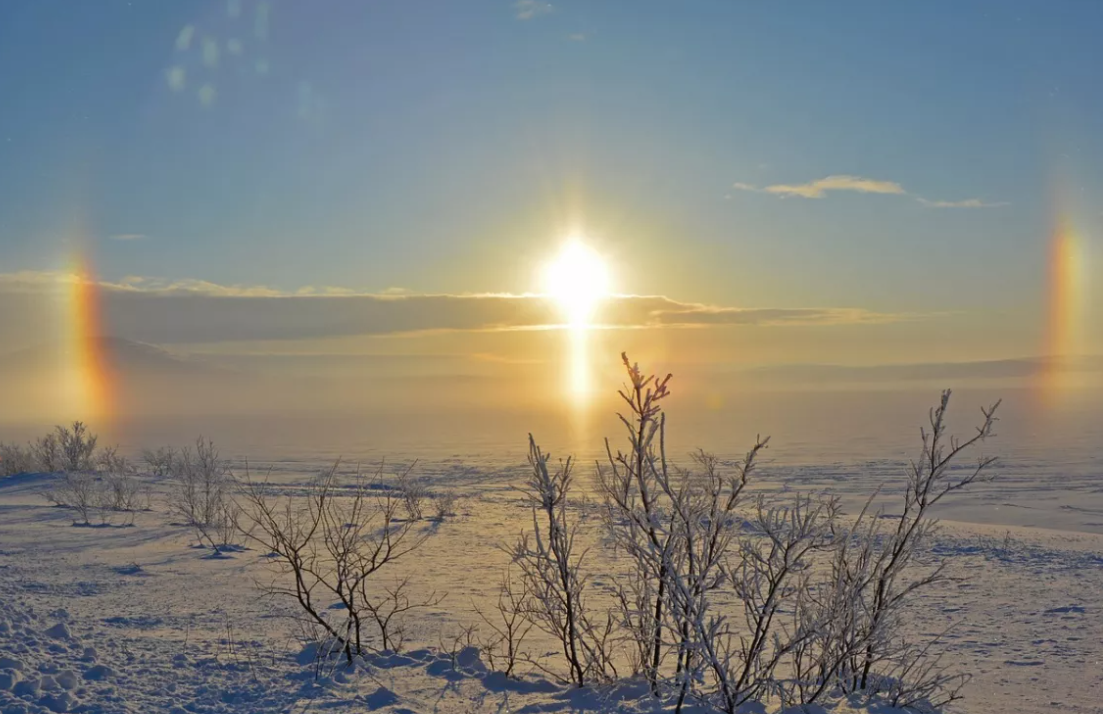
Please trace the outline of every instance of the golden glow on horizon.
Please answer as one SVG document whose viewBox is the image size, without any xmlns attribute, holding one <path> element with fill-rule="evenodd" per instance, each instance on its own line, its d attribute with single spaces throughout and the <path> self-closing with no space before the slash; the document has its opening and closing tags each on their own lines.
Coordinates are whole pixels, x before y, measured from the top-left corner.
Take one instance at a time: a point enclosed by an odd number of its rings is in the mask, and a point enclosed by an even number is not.
<svg viewBox="0 0 1103 714">
<path fill-rule="evenodd" d="M 99 289 L 88 261 L 80 253 L 74 253 L 70 270 L 74 277 L 66 286 L 64 342 L 66 379 L 63 407 L 72 418 L 91 423 L 98 428 L 106 427 L 114 412 L 114 376 L 103 352 Z"/>
<path fill-rule="evenodd" d="M 589 324 L 596 308 L 602 299 L 609 295 L 609 276 L 605 261 L 579 238 L 571 238 L 558 255 L 546 268 L 544 274 L 544 292 L 555 299 L 561 306 L 571 327 L 583 327 Z"/>
</svg>

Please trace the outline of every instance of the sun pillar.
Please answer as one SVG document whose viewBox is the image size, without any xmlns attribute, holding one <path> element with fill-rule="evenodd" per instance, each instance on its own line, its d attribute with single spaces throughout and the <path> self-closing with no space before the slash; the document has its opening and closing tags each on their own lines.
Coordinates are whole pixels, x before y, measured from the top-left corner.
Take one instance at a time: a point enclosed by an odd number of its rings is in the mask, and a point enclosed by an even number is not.
<svg viewBox="0 0 1103 714">
<path fill-rule="evenodd" d="M 557 302 L 565 320 L 562 331 L 565 337 L 564 384 L 562 389 L 567 399 L 575 451 L 585 447 L 588 436 L 591 406 L 593 395 L 593 361 L 591 337 L 596 310 L 609 293 L 609 278 L 604 260 L 578 236 L 569 239 L 557 257 L 547 266 L 544 277 L 544 291 Z"/>
</svg>

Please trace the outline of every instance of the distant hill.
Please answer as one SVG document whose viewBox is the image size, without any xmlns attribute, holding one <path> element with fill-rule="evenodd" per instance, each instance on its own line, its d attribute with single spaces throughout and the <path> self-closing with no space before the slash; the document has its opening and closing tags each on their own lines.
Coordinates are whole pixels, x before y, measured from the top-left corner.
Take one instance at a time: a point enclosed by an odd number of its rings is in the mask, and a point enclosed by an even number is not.
<svg viewBox="0 0 1103 714">
<path fill-rule="evenodd" d="M 117 374 L 123 377 L 145 377 L 224 376 L 234 374 L 235 370 L 198 359 L 181 357 L 157 346 L 116 337 L 102 337 L 96 339 L 96 348 L 108 366 Z M 45 370 L 52 370 L 69 363 L 71 346 L 58 342 L 46 343 L 0 355 L 0 379 L 22 378 L 40 374 Z"/>
<path fill-rule="evenodd" d="M 821 384 L 835 384 L 933 382 L 955 383 L 970 380 L 1033 379 L 1053 370 L 1068 373 L 1098 373 L 1103 371 L 1103 358 L 1096 356 L 1070 358 L 1040 357 L 1017 359 L 960 362 L 900 364 L 861 366 L 847 366 L 824 364 L 785 364 L 751 368 L 744 371 L 747 376 L 765 381 L 806 385 Z"/>
<path fill-rule="evenodd" d="M 178 356 L 156 346 L 113 337 L 103 337 L 96 340 L 96 347 L 112 375 L 110 382 L 115 409 L 131 415 L 196 407 L 216 409 L 254 383 L 249 374 L 199 359 Z M 70 347 L 59 342 L 41 344 L 0 355 L 0 419 L 10 421 L 54 420 L 66 416 L 71 405 L 68 378 L 75 355 L 69 354 Z"/>
</svg>

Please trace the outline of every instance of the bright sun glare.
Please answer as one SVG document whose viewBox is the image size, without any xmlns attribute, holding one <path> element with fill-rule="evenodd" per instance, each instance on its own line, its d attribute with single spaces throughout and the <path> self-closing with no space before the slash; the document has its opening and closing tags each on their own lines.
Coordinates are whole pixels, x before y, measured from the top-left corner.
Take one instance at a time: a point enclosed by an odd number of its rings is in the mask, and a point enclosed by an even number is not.
<svg viewBox="0 0 1103 714">
<path fill-rule="evenodd" d="M 571 324 L 576 326 L 588 324 L 598 303 L 609 294 L 609 278 L 605 260 L 579 238 L 572 238 L 564 247 L 558 256 L 547 266 L 544 276 L 544 292 L 558 301 Z"/>
</svg>

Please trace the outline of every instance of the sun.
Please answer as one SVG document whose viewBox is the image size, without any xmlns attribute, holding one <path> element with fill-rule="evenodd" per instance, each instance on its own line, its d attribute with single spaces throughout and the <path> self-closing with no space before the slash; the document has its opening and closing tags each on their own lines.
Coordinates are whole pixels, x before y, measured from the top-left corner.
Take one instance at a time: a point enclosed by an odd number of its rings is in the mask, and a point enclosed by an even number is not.
<svg viewBox="0 0 1103 714">
<path fill-rule="evenodd" d="M 609 293 L 609 278 L 607 265 L 600 255 L 578 238 L 573 238 L 568 241 L 559 254 L 546 268 L 544 274 L 544 292 L 558 302 L 571 325 L 578 326 L 588 324 L 596 307 Z"/>
</svg>

